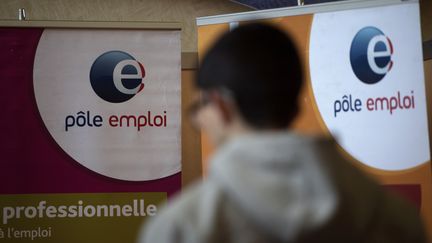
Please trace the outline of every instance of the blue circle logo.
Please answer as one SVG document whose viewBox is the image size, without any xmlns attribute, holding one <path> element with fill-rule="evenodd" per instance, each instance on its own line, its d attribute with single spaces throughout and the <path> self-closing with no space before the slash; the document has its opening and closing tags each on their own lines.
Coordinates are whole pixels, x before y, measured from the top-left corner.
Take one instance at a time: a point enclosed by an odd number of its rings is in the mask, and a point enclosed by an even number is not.
<svg viewBox="0 0 432 243">
<path fill-rule="evenodd" d="M 145 71 L 144 66 L 128 53 L 120 51 L 109 51 L 99 56 L 92 65 L 90 72 L 90 83 L 95 93 L 104 100 L 113 103 L 121 103 L 130 99 L 143 90 L 144 86 L 142 81 L 145 76 Z"/>
<path fill-rule="evenodd" d="M 374 84 L 382 80 L 386 74 L 390 71 L 393 65 L 391 58 L 393 51 L 393 47 L 389 38 L 385 36 L 383 32 L 377 28 L 369 26 L 361 29 L 355 36 L 352 42 L 350 52 L 350 60 L 353 71 L 359 80 L 367 84 Z"/>
</svg>

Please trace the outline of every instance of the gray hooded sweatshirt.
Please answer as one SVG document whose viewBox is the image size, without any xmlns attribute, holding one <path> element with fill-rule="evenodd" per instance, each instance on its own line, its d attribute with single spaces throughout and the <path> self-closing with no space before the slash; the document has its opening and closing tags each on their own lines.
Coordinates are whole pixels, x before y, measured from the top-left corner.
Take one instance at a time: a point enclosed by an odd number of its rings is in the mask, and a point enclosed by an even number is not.
<svg viewBox="0 0 432 243">
<path fill-rule="evenodd" d="M 197 183 L 185 190 L 144 227 L 139 236 L 139 242 L 152 243 L 175 243 L 226 242 L 247 243 L 270 242 L 408 242 L 425 242 L 423 229 L 419 214 L 412 206 L 383 190 L 372 180 L 355 168 L 339 154 L 333 141 L 297 135 L 292 133 L 270 132 L 242 136 L 229 141 L 218 151 L 210 162 L 209 176 L 202 182 Z"/>
</svg>

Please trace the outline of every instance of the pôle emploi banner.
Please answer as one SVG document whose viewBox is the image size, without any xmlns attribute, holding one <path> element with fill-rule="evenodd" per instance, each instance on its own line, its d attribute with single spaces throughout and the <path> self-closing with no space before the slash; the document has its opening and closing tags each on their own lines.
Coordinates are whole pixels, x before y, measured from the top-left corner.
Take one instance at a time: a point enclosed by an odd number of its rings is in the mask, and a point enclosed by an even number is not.
<svg viewBox="0 0 432 243">
<path fill-rule="evenodd" d="M 341 151 L 349 161 L 376 178 L 386 187 L 401 194 L 418 206 L 425 221 L 429 232 L 432 232 L 432 182 L 426 107 L 423 61 L 422 57 L 419 6 L 417 1 L 396 2 L 374 1 L 359 1 L 316 6 L 261 11 L 235 15 L 207 17 L 197 19 L 199 52 L 200 57 L 217 37 L 222 33 L 246 21 L 259 20 L 275 24 L 289 33 L 299 48 L 306 73 L 305 87 L 301 96 L 301 113 L 294 125 L 296 130 L 304 133 L 334 137 Z M 203 138 L 203 147 L 209 146 Z"/>
<path fill-rule="evenodd" d="M 134 242 L 141 224 L 146 218 L 156 215 L 160 204 L 181 187 L 180 86 L 180 30 L 125 30 L 38 28 L 0 28 L 0 99 L 2 106 L 2 115 L 0 121 L 0 241 L 13 242 Z"/>
</svg>

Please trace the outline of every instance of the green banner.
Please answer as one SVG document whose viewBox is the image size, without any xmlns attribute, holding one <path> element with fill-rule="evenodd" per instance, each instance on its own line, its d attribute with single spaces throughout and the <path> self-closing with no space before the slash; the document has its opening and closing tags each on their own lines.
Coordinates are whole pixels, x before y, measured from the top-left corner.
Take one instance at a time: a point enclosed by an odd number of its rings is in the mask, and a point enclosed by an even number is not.
<svg viewBox="0 0 432 243">
<path fill-rule="evenodd" d="M 58 243 L 113 242 L 135 242 L 142 223 L 149 217 L 155 216 L 161 203 L 165 201 L 167 197 L 166 193 L 149 193 L 89 193 L 67 194 L 41 194 L 7 195 L 0 195 L 0 242 L 54 242 Z"/>
</svg>

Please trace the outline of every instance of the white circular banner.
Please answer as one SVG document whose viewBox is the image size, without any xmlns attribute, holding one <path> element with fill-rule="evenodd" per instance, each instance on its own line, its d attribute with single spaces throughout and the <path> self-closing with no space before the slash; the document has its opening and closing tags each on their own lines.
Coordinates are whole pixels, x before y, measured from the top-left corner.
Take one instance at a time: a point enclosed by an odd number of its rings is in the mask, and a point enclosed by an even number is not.
<svg viewBox="0 0 432 243">
<path fill-rule="evenodd" d="M 413 4 L 315 14 L 311 30 L 309 57 L 312 88 L 318 109 L 325 124 L 342 148 L 357 160 L 369 166 L 384 170 L 403 170 L 422 164 L 430 159 L 427 122 L 423 67 L 418 8 Z"/>
<path fill-rule="evenodd" d="M 67 30 L 47 29 L 43 33 L 37 48 L 34 65 L 34 90 L 38 109 L 44 123 L 52 137 L 65 152 L 79 163 L 93 171 L 106 176 L 122 180 L 137 181 L 154 180 L 175 174 L 181 170 L 180 103 L 180 31 L 107 30 Z"/>
</svg>

